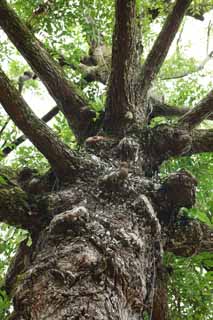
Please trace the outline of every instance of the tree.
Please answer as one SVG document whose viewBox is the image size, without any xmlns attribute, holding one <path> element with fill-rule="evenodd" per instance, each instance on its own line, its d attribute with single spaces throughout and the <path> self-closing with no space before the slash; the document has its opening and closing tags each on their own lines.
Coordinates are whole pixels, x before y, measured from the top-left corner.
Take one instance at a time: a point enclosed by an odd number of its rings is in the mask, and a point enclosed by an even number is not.
<svg viewBox="0 0 213 320">
<path fill-rule="evenodd" d="M 115 18 L 111 51 L 104 41 L 104 35 L 94 36 L 94 19 L 88 15 L 86 35 L 90 46 L 89 54 L 81 59 L 79 64 L 68 61 L 60 54 L 53 53 L 36 38 L 33 21 L 52 10 L 52 14 L 61 10 L 54 1 L 47 1 L 37 7 L 25 22 L 5 0 L 0 0 L 0 26 L 33 70 L 33 74 L 25 72 L 19 79 L 23 84 L 26 80 L 38 77 L 44 84 L 58 105 L 42 120 L 36 116 L 21 95 L 22 85 L 17 90 L 4 72 L 0 69 L 0 102 L 10 118 L 48 161 L 51 169 L 43 174 L 34 169 L 24 168 L 19 172 L 6 168 L 1 168 L 0 220 L 12 226 L 19 227 L 30 232 L 31 244 L 28 238 L 22 241 L 7 272 L 4 289 L 13 299 L 14 311 L 9 319 L 146 319 L 168 319 L 167 280 L 170 271 L 163 266 L 162 252 L 171 252 L 179 256 L 185 257 L 212 250 L 211 228 L 198 220 L 186 218 L 181 213 L 181 208 L 191 208 L 195 204 L 196 178 L 185 168 L 171 174 L 162 181 L 158 174 L 161 165 L 168 159 L 178 156 L 184 157 L 212 151 L 213 130 L 197 128 L 205 118 L 211 119 L 213 94 L 212 90 L 191 109 L 171 106 L 153 96 L 150 89 L 161 68 L 186 13 L 201 19 L 204 13 L 211 9 L 211 3 L 200 4 L 199 15 L 193 8 L 192 0 L 166 1 L 150 5 L 137 0 L 115 1 Z M 65 66 L 82 73 L 82 79 L 87 82 L 99 81 L 107 85 L 105 107 L 98 114 L 80 89 L 75 83 L 67 78 L 63 70 Z M 148 15 L 151 21 L 161 14 L 162 6 L 168 13 L 161 31 L 143 63 L 141 59 L 144 50 L 142 21 Z M 79 146 L 71 149 L 44 123 L 59 111 L 63 112 Z M 176 122 L 151 126 L 151 121 L 159 115 L 179 117 Z M 20 142 L 16 141 L 11 147 L 2 150 L 4 157 Z M 79 5 L 90 5 L 89 0 Z M 106 0 L 106 6 L 113 10 Z"/>
</svg>

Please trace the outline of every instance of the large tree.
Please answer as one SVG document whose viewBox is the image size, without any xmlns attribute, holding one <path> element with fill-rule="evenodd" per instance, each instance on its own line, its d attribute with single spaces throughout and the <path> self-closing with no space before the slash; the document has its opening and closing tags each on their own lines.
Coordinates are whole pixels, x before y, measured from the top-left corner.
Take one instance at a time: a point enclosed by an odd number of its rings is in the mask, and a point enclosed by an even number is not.
<svg viewBox="0 0 213 320">
<path fill-rule="evenodd" d="M 88 15 L 82 28 L 90 47 L 88 55 L 80 58 L 79 64 L 67 61 L 61 53 L 55 54 L 36 37 L 35 18 L 50 13 L 60 12 L 60 2 L 68 7 L 73 5 L 67 2 L 47 1 L 37 7 L 30 16 L 21 18 L 5 0 L 0 0 L 0 26 L 33 70 L 25 72 L 19 79 L 19 91 L 0 68 L 0 102 L 9 116 L 24 135 L 2 151 L 2 158 L 27 137 L 49 162 L 50 169 L 42 175 L 37 171 L 26 167 L 16 172 L 7 168 L 1 168 L 0 211 L 0 221 L 27 230 L 31 238 L 30 245 L 28 237 L 21 243 L 7 273 L 4 288 L 13 300 L 14 310 L 10 319 L 146 319 L 160 320 L 168 318 L 167 281 L 169 270 L 164 267 L 162 259 L 164 252 L 171 252 L 178 256 L 187 257 L 213 249 L 210 227 L 198 221 L 181 217 L 180 209 L 194 207 L 196 188 L 198 182 L 190 172 L 184 169 L 170 175 L 162 181 L 158 174 L 160 167 L 165 161 L 178 156 L 183 157 L 213 151 L 213 130 L 198 128 L 202 121 L 212 117 L 213 90 L 205 96 L 192 108 L 171 106 L 152 94 L 153 84 L 165 60 L 170 47 L 186 14 L 202 20 L 204 12 L 212 9 L 209 0 L 197 11 L 193 9 L 192 0 L 162 1 L 156 4 L 134 0 L 116 0 L 114 8 L 106 1 L 107 12 L 114 12 L 114 25 L 111 48 L 105 34 L 94 35 L 95 19 Z M 41 120 L 36 116 L 20 94 L 25 80 L 39 78 L 58 105 Z M 98 113 L 82 91 L 82 83 L 78 86 L 65 75 L 64 67 L 82 73 L 83 83 L 100 82 L 107 86 L 103 109 Z M 77 147 L 71 148 L 60 139 L 45 123 L 60 110 L 67 120 L 71 134 L 75 135 Z M 145 45 L 143 20 L 149 18 L 150 23 L 162 13 L 166 14 L 163 26 L 146 58 L 144 52 Z M 175 122 L 156 125 L 150 125 L 157 116 L 179 117 Z M 74 1 L 75 6 L 91 6 L 89 1 Z M 19 12 L 23 14 L 19 1 L 14 1 Z M 63 21 L 69 23 L 69 11 Z M 100 6 L 100 12 L 105 12 Z"/>
</svg>

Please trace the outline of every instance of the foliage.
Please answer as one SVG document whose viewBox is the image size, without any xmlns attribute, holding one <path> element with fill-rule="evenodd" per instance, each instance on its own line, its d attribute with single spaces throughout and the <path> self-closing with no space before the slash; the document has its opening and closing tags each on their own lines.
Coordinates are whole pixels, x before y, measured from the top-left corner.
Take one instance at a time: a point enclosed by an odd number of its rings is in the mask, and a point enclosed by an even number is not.
<svg viewBox="0 0 213 320">
<path fill-rule="evenodd" d="M 170 315 L 170 319 L 175 320 L 187 319 L 188 320 L 208 320 L 212 319 L 213 315 L 212 283 L 213 277 L 213 265 L 210 253 L 203 253 L 197 256 L 185 259 L 176 257 L 172 255 L 167 255 L 164 262 L 172 268 L 173 272 L 169 280 L 169 295 Z"/>
<path fill-rule="evenodd" d="M 26 231 L 12 227 L 9 226 L 5 224 L 0 224 L 0 318 L 1 320 L 5 320 L 10 313 L 10 308 L 11 302 L 4 289 L 4 277 L 7 269 L 11 261 L 11 260 L 15 253 L 19 243 L 24 239 L 28 236 L 27 235 Z"/>
</svg>

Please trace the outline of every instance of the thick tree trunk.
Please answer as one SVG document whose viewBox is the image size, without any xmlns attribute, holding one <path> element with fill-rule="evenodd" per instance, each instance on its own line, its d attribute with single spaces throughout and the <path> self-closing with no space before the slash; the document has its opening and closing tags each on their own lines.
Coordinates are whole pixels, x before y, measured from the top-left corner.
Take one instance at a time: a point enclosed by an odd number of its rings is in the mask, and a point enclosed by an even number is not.
<svg viewBox="0 0 213 320">
<path fill-rule="evenodd" d="M 6 287 L 8 291 L 14 298 L 14 303 L 16 319 L 52 319 L 141 319 L 145 311 L 150 313 L 154 291 L 156 271 L 161 259 L 161 246 L 160 242 L 161 228 L 151 204 L 146 195 L 139 196 L 133 192 L 126 181 L 118 181 L 115 185 L 103 177 L 102 181 L 90 184 L 81 182 L 72 187 L 72 189 L 53 194 L 51 200 L 48 192 L 41 200 L 39 194 L 36 198 L 38 208 L 43 203 L 42 211 L 36 213 L 40 222 L 42 215 L 45 222 L 39 233 L 32 230 L 33 243 L 29 250 L 25 242 L 20 253 L 22 269 L 20 273 L 20 259 L 16 258 L 16 262 L 10 269 L 7 276 Z M 19 273 L 16 277 L 15 270 Z"/>
<path fill-rule="evenodd" d="M 57 176 L 51 172 L 40 178 L 37 172 L 25 168 L 17 177 L 8 178 L 7 173 L 1 173 L 0 206 L 0 221 L 25 228 L 31 233 L 32 245 L 28 245 L 26 240 L 22 242 L 6 276 L 5 288 L 14 301 L 14 313 L 11 319 L 22 320 L 47 320 L 76 319 L 111 320 L 117 319 L 128 320 L 143 319 L 146 313 L 154 320 L 165 320 L 167 315 L 167 301 L 166 288 L 162 283 L 164 279 L 161 260 L 163 248 L 178 254 L 187 256 L 199 251 L 212 248 L 209 229 L 203 227 L 198 223 L 186 222 L 183 227 L 177 223 L 180 208 L 185 207 L 190 208 L 194 205 L 196 181 L 185 169 L 171 175 L 162 183 L 153 178 L 161 163 L 172 156 L 212 150 L 212 131 L 204 132 L 201 136 L 192 129 L 211 113 L 212 92 L 195 108 L 184 115 L 177 126 L 164 125 L 153 128 L 142 127 L 140 120 L 144 125 L 149 109 L 146 97 L 151 82 L 158 73 L 191 0 L 177 0 L 143 67 L 140 67 L 140 56 L 141 52 L 136 1 L 132 0 L 125 1 L 116 0 L 116 17 L 112 53 L 112 65 L 103 130 L 112 132 L 114 136 L 96 136 L 86 139 L 84 151 L 75 152 L 71 150 L 58 139 L 43 122 L 36 118 L 17 91 L 13 89 L 4 73 L 0 70 L 1 101 L 9 115 L 24 133 L 46 157 Z M 13 42 L 43 81 L 65 115 L 78 138 L 87 138 L 94 114 L 74 86 L 64 79 L 63 73 L 4 0 L 0 4 L 0 24 Z M 194 244 L 192 250 L 186 250 L 192 242 Z M 121 55 L 119 45 L 124 49 Z M 183 236 L 178 227 L 185 232 Z"/>
</svg>

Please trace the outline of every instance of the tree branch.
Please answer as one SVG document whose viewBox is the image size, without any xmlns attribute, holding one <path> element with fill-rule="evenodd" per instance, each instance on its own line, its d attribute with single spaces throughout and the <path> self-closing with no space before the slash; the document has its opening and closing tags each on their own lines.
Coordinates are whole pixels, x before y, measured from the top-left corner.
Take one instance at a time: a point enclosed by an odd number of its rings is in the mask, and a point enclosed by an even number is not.
<svg viewBox="0 0 213 320">
<path fill-rule="evenodd" d="M 196 70 L 188 71 L 181 73 L 175 75 L 175 74 L 168 77 L 160 77 L 161 80 L 166 80 L 179 79 L 190 75 L 198 72 L 204 69 L 205 65 L 212 59 L 213 55 L 213 51 L 211 51 L 206 57 L 195 69 Z"/>
<path fill-rule="evenodd" d="M 10 120 L 10 118 L 7 118 L 5 122 L 0 131 L 0 137 L 1 137 L 8 124 Z"/>
<path fill-rule="evenodd" d="M 213 90 L 211 91 L 210 91 L 208 95 L 203 99 L 193 108 L 183 116 L 179 119 L 178 124 L 180 127 L 184 127 L 183 126 L 191 130 L 197 126 L 204 120 L 208 118 L 213 112 Z"/>
<path fill-rule="evenodd" d="M 0 0 L 0 25 L 16 47 L 26 59 L 31 67 L 43 82 L 51 95 L 55 100 L 67 119 L 76 136 L 80 139 L 87 135 L 88 130 L 92 126 L 92 122 L 95 115 L 93 111 L 88 108 L 88 103 L 82 97 L 79 92 L 72 83 L 65 79 L 63 72 L 59 65 L 53 61 L 51 57 L 25 25 L 18 17 L 5 0 Z"/>
<path fill-rule="evenodd" d="M 149 99 L 149 107 L 147 111 L 147 118 L 148 124 L 154 118 L 159 116 L 170 117 L 180 117 L 184 115 L 193 109 L 186 107 L 181 107 L 170 105 L 154 98 L 151 96 Z M 213 113 L 212 113 L 206 118 L 209 120 L 213 120 Z"/>
<path fill-rule="evenodd" d="M 27 104 L 19 94 L 17 90 L 11 86 L 9 80 L 0 68 L 0 92 L 1 90 L 0 101 L 4 108 L 11 118 L 15 123 L 38 149 L 47 159 L 52 167 L 60 177 L 64 177 L 70 172 L 74 172 L 76 164 L 76 160 L 66 145 L 56 137 L 56 136 L 46 124 L 38 118 L 35 115 Z"/>
<path fill-rule="evenodd" d="M 169 105 L 154 98 L 150 97 L 149 103 L 149 107 L 147 111 L 147 119 L 149 123 L 151 120 L 152 119 L 159 116 L 170 117 L 179 117 L 187 113 L 190 109 L 185 107 L 180 107 Z"/>
<path fill-rule="evenodd" d="M 142 49 L 141 43 L 140 30 L 137 17 L 136 0 L 130 0 L 124 1 L 122 0 L 117 0 L 116 3 L 115 24 L 113 36 L 112 57 L 112 65 L 108 92 L 107 96 L 105 125 L 107 129 L 115 132 L 122 128 L 128 120 L 126 117 L 127 112 L 132 112 L 132 109 L 136 102 L 135 100 L 136 96 L 133 92 L 136 84 L 138 72 L 140 65 L 140 57 Z"/>
<path fill-rule="evenodd" d="M 190 155 L 199 153 L 208 152 L 213 152 L 213 129 L 211 130 L 193 130 L 191 134 L 192 136 L 192 141 L 191 148 L 187 153 L 186 155 Z"/>
<path fill-rule="evenodd" d="M 161 31 L 156 40 L 142 68 L 141 73 L 140 88 L 142 96 L 145 97 L 152 81 L 156 76 L 160 69 L 166 57 L 173 40 L 174 40 L 176 34 L 183 19 L 185 13 L 191 2 L 191 0 L 177 0 L 174 6 L 172 12 L 168 16 Z"/>
<path fill-rule="evenodd" d="M 202 8 L 202 3 L 199 7 L 198 12 L 200 13 L 196 13 L 191 10 L 191 8 L 188 9 L 186 13 L 187 16 L 190 16 L 201 21 L 205 20 L 204 19 L 204 14 L 210 10 L 211 9 L 207 10 L 208 9 L 203 6 Z M 152 19 L 153 20 L 159 16 L 160 11 L 157 7 L 157 9 L 152 8 L 154 9 L 148 9 L 149 14 L 151 15 Z M 163 1 L 167 4 L 170 4 L 171 2 L 171 0 L 165 0 Z"/>
<path fill-rule="evenodd" d="M 177 223 L 170 231 L 167 236 L 167 240 L 165 246 L 165 251 L 173 252 L 175 255 L 187 257 L 200 253 L 205 252 L 213 252 L 213 229 L 207 225 L 202 223 L 197 220 L 190 220 L 185 218 L 182 223 Z"/>
<path fill-rule="evenodd" d="M 2 153 L 3 158 L 10 154 L 12 151 L 16 149 L 16 147 L 17 147 L 27 139 L 28 138 L 24 135 L 23 135 L 19 137 L 14 141 L 13 141 L 11 146 L 6 147 L 1 151 Z M 58 114 L 59 110 L 60 109 L 56 106 L 55 106 L 46 114 L 41 118 L 42 121 L 46 123 L 49 121 Z"/>
</svg>

